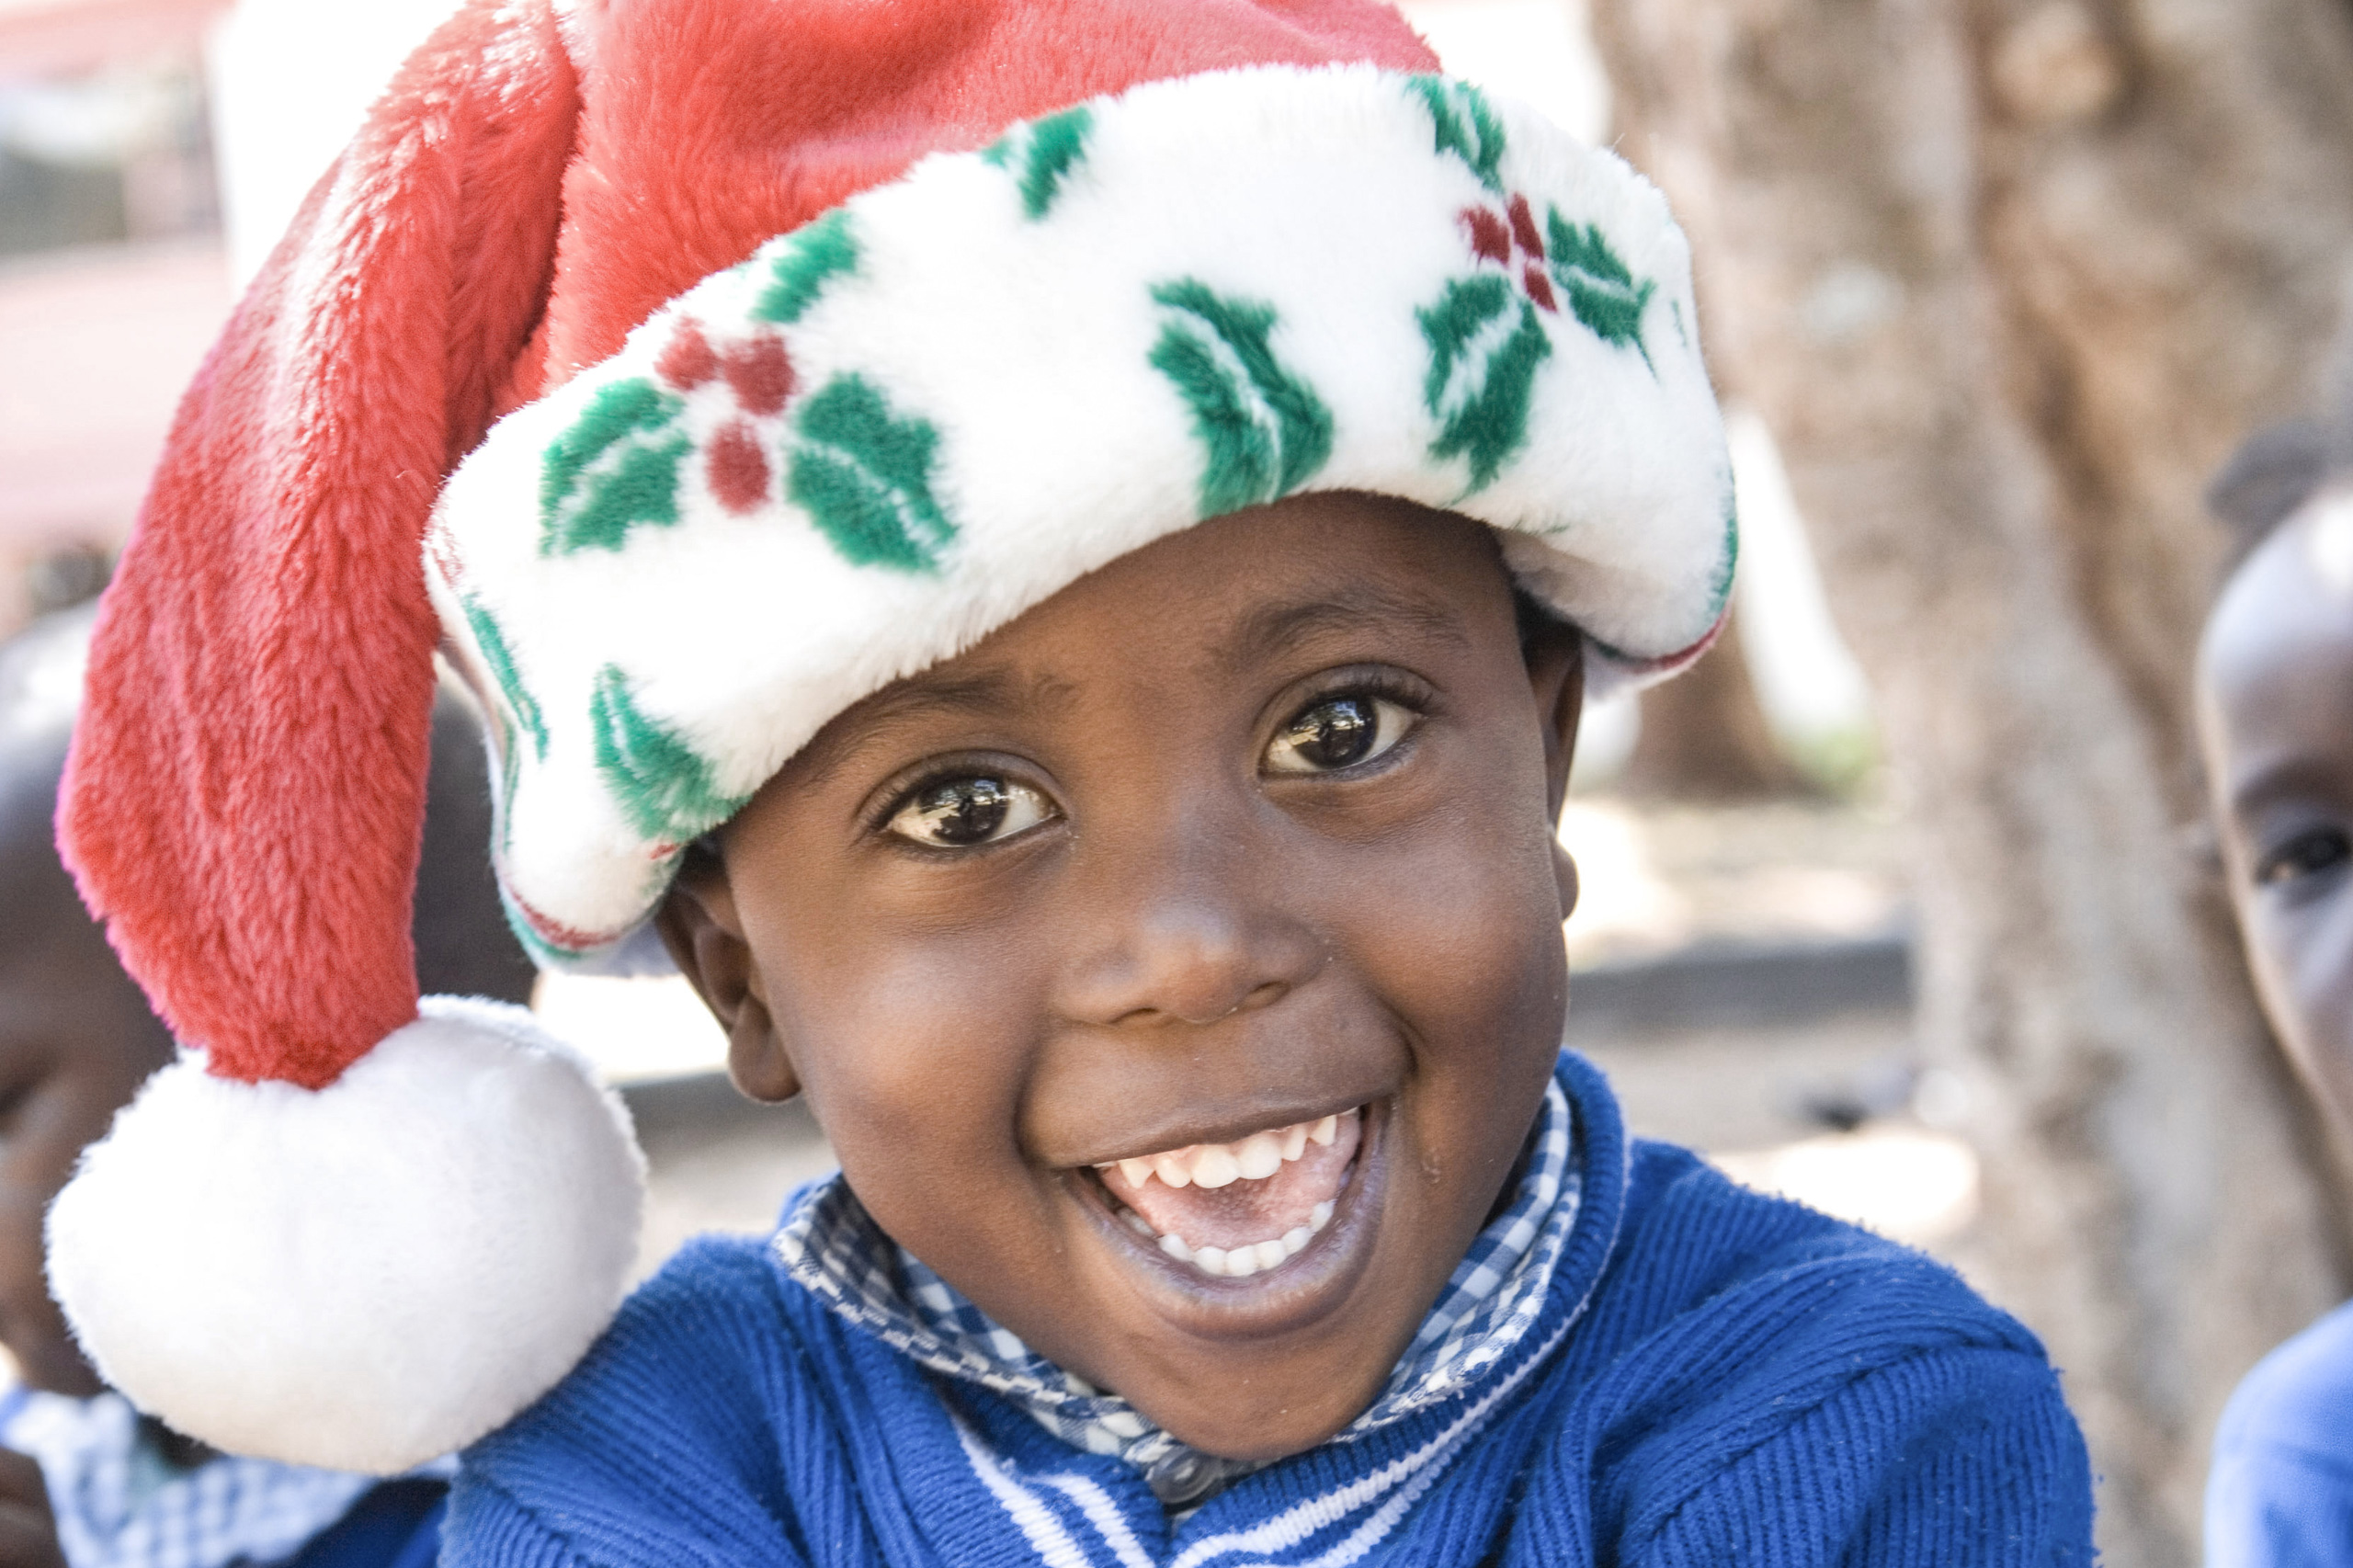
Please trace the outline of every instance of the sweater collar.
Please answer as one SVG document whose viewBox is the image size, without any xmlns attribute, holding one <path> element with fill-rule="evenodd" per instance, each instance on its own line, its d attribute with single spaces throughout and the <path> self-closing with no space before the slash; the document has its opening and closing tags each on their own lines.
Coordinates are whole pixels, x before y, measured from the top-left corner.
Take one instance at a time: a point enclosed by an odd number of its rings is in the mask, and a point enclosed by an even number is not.
<svg viewBox="0 0 2353 1568">
<path fill-rule="evenodd" d="M 838 1175 L 804 1191 L 790 1209 L 771 1245 L 792 1278 L 845 1319 L 935 1372 L 984 1388 L 1007 1399 L 1058 1437 L 1087 1451 L 1117 1456 L 1139 1470 L 1158 1497 L 1172 1506 L 1194 1504 L 1258 1464 L 1204 1454 L 1164 1431 L 1120 1396 L 1096 1388 L 1037 1354 L 883 1233 Z M 1511 1201 L 1476 1237 L 1372 1404 L 1331 1440 L 1345 1443 L 1385 1428 L 1478 1385 L 1509 1357 L 1537 1320 L 1580 1209 L 1585 1166 L 1564 1060 L 1547 1089 Z"/>
</svg>

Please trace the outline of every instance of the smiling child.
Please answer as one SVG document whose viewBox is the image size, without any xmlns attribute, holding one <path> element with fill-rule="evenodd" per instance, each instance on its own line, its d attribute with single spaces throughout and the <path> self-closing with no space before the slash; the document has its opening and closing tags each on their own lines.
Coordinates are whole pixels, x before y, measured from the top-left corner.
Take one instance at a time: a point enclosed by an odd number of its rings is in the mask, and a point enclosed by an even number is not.
<svg viewBox="0 0 2353 1568">
<path fill-rule="evenodd" d="M 617 2 L 466 11 L 409 67 L 244 311 L 196 393 L 112 597 L 63 830 L 87 890 L 179 1032 L 208 1053 L 158 1080 L 59 1201 L 50 1229 L 60 1297 L 115 1381 L 212 1440 L 380 1466 L 469 1439 L 445 1561 L 467 1563 L 2087 1562 L 2090 1488 L 2082 1446 L 2035 1340 L 1931 1262 L 1627 1137 L 1606 1085 L 1561 1046 L 1574 871 L 1553 836 L 1585 694 L 1687 664 L 1722 622 L 1736 553 L 1722 429 L 1697 344 L 1686 246 L 1654 190 L 1533 113 L 1451 81 L 1392 12 L 1364 1 Z M 807 1096 L 844 1168 L 792 1199 L 774 1236 L 696 1244 L 612 1314 L 637 1211 L 627 1130 L 562 1051 L 509 1012 L 429 997 L 368 940 L 399 907 L 408 669 L 437 633 L 490 712 L 500 801 L 494 850 L 511 919 L 545 964 L 681 969 L 727 1028 L 733 1075 L 755 1097 Z M 337 857 L 224 981 L 183 957 L 244 885 L 183 895 L 256 837 L 266 858 Z M 185 1235 L 231 1249 L 271 1293 L 229 1288 Z M 201 1164 L 200 1199 L 170 1190 L 165 1160 Z"/>
<path fill-rule="evenodd" d="M 2263 1012 L 2337 1138 L 2353 1138 L 2353 475 L 2344 407 L 2330 426 L 2298 422 L 2252 437 L 2217 483 L 2215 503 L 2240 534 L 2239 559 L 2219 595 L 2201 640 L 2198 668 L 2198 720 L 2227 885 Z M 2207 1561 L 2215 1568 L 2343 1568 L 2353 1563 L 2353 1305 L 2336 1310 L 2267 1357 L 2235 1391 L 2216 1435 L 2206 1510 Z"/>
<path fill-rule="evenodd" d="M 1195 1458 L 1268 1459 L 1313 1448 L 1371 1404 L 1522 1159 L 1559 1051 L 1564 982 L 1559 930 L 1576 884 L 1547 826 L 1556 813 L 1582 691 L 1576 637 L 1540 619 L 1524 645 L 1508 581 L 1486 528 L 1388 497 L 1307 494 L 1176 533 L 1082 579 L 967 653 L 849 710 L 791 761 L 684 871 L 661 919 L 675 953 L 729 1029 L 737 1080 L 764 1098 L 807 1093 L 870 1223 L 1047 1361 L 1142 1411 L 1184 1446 L 1145 1471 L 1180 1501 L 1224 1468 Z M 787 1228 L 787 1244 L 817 1290 L 852 1285 L 811 1254 L 830 1227 L 820 1200 Z"/>
</svg>

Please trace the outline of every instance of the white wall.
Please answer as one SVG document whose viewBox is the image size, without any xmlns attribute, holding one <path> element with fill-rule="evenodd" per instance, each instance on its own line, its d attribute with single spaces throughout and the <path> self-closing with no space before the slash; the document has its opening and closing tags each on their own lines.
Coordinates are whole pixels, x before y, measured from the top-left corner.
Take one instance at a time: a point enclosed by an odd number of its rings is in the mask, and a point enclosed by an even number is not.
<svg viewBox="0 0 2353 1568">
<path fill-rule="evenodd" d="M 1397 8 L 1434 49 L 1451 73 L 1539 108 L 1567 131 L 1588 142 L 1599 143 L 1608 131 L 1609 100 L 1608 81 L 1591 46 L 1584 0 L 1402 0 Z"/>
</svg>

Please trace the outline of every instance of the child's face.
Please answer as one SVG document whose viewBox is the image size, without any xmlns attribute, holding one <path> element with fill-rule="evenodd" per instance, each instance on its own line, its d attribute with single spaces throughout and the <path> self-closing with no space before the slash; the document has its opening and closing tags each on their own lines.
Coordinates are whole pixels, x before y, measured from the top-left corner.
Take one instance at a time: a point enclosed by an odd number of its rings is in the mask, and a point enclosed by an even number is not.
<svg viewBox="0 0 2353 1568">
<path fill-rule="evenodd" d="M 41 1229 L 48 1203 L 68 1178 L 84 1146 L 106 1132 L 115 1111 L 174 1053 L 171 1040 L 78 902 L 51 845 L 46 790 L 9 790 L 0 778 L 0 1335 L 30 1386 L 86 1398 L 103 1387 L 80 1353 L 46 1287 Z"/>
<path fill-rule="evenodd" d="M 662 917 L 672 949 L 731 1032 L 737 1081 L 764 1098 L 805 1089 L 858 1196 L 886 1230 L 1033 1347 L 1214 1454 L 1268 1459 L 1316 1444 L 1366 1406 L 1495 1202 L 1529 1131 L 1561 1037 L 1567 983 L 1560 931 L 1575 883 L 1552 834 L 1582 689 L 1574 634 L 1550 632 L 1524 653 L 1506 579 L 1483 527 L 1400 503 L 1342 494 L 1301 497 L 1171 536 L 1072 585 L 974 648 L 845 712 L 756 798 L 674 893 Z"/>
<path fill-rule="evenodd" d="M 2338 491 L 2320 496 L 2282 526 L 2245 561 L 2226 586 L 2204 631 L 2199 665 L 2199 721 L 2230 890 L 2260 999 L 2277 1032 L 2340 1131 L 2353 1135 L 2353 494 Z"/>
</svg>

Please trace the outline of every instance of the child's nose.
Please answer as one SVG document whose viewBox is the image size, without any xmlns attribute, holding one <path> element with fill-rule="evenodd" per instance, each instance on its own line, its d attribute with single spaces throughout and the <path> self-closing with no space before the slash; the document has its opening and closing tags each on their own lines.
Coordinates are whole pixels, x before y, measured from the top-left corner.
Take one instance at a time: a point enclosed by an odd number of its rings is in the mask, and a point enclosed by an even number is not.
<svg viewBox="0 0 2353 1568">
<path fill-rule="evenodd" d="M 1097 966 L 1074 1010 L 1087 1021 L 1113 1025 L 1172 1022 L 1205 1025 L 1278 1000 L 1290 989 L 1287 980 L 1262 976 L 1237 932 L 1222 921 L 1154 920 L 1137 932 L 1129 951 Z"/>
<path fill-rule="evenodd" d="M 1105 868 L 1080 924 L 1085 932 L 1065 985 L 1063 1012 L 1079 1021 L 1108 1026 L 1204 1025 L 1279 1001 L 1323 967 L 1327 947 L 1269 888 L 1267 866 L 1252 867 L 1249 848 L 1233 838 L 1195 831 L 1165 857 L 1124 857 L 1125 866 Z"/>
</svg>

